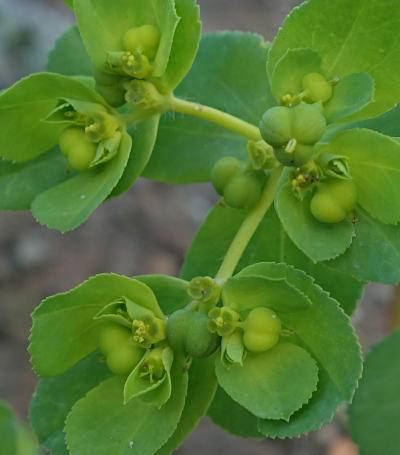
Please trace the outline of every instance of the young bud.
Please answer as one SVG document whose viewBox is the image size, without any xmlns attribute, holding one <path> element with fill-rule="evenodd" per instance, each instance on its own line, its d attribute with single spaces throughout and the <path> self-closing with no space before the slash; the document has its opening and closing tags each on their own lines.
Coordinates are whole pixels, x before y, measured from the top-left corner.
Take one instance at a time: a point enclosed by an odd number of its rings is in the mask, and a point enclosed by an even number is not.
<svg viewBox="0 0 400 455">
<path fill-rule="evenodd" d="M 150 109 L 159 107 L 165 103 L 165 97 L 159 93 L 156 87 L 152 83 L 140 80 L 132 80 L 127 86 L 125 97 L 126 101 L 137 106 L 138 108 L 143 109 Z"/>
<path fill-rule="evenodd" d="M 190 282 L 187 291 L 190 297 L 194 299 L 207 304 L 214 305 L 219 301 L 222 289 L 211 277 L 194 277 Z"/>
<path fill-rule="evenodd" d="M 323 154 L 318 157 L 318 161 L 323 171 L 324 175 L 328 177 L 332 177 L 338 179 L 351 179 L 350 169 L 349 168 L 348 157 L 332 154 Z"/>
<path fill-rule="evenodd" d="M 254 169 L 258 170 L 265 169 L 272 169 L 278 166 L 279 163 L 274 154 L 273 147 L 266 143 L 266 142 L 262 140 L 257 142 L 253 141 L 249 141 L 247 147 L 247 151 L 250 159 L 253 165 Z"/>
<path fill-rule="evenodd" d="M 147 378 L 151 384 L 156 382 L 161 379 L 165 372 L 165 368 L 163 362 L 163 351 L 166 347 L 158 347 L 151 350 L 148 354 L 144 359 L 140 367 L 140 378 Z"/>
</svg>

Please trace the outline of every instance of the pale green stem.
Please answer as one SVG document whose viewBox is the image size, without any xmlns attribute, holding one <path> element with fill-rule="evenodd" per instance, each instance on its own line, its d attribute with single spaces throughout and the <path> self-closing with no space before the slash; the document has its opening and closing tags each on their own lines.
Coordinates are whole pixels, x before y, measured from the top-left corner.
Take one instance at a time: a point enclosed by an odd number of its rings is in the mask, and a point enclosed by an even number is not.
<svg viewBox="0 0 400 455">
<path fill-rule="evenodd" d="M 263 190 L 262 196 L 257 205 L 252 208 L 243 222 L 232 242 L 216 275 L 215 278 L 218 284 L 223 285 L 224 282 L 232 276 L 240 259 L 253 235 L 273 202 L 276 188 L 283 169 L 281 165 L 272 172 Z"/>
<path fill-rule="evenodd" d="M 249 123 L 222 111 L 197 103 L 190 102 L 173 97 L 171 97 L 168 103 L 168 110 L 170 110 L 188 115 L 198 117 L 219 125 L 229 130 L 239 134 L 249 139 L 249 140 L 258 141 L 262 139 L 259 128 Z"/>
</svg>

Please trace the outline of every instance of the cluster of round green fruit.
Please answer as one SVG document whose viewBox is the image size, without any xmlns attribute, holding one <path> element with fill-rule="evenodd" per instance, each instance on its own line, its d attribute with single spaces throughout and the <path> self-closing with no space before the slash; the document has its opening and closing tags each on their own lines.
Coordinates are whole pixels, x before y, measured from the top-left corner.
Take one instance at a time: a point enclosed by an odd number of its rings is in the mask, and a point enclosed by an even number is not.
<svg viewBox="0 0 400 455">
<path fill-rule="evenodd" d="M 350 215 L 356 206 L 357 200 L 357 188 L 352 179 L 344 179 L 328 178 L 321 181 L 318 185 L 310 203 L 310 209 L 313 216 L 319 221 L 326 223 L 337 223 L 342 221 Z"/>
<path fill-rule="evenodd" d="M 243 343 L 246 349 L 251 352 L 256 353 L 267 351 L 278 343 L 282 327 L 280 319 L 274 311 L 264 307 L 259 307 L 251 310 L 243 322 L 239 321 L 239 314 L 235 311 L 228 307 L 215 307 L 208 312 L 209 320 L 207 325 L 210 332 L 215 333 L 221 336 L 226 336 L 230 335 L 237 330 L 241 330 L 243 334 Z"/>
<path fill-rule="evenodd" d="M 220 346 L 220 337 L 215 333 L 209 331 L 207 326 L 208 318 L 204 313 L 186 310 L 178 310 L 171 315 L 167 322 L 167 339 L 173 350 L 177 352 L 183 352 L 185 355 L 196 358 L 202 358 L 211 355 Z"/>
<path fill-rule="evenodd" d="M 326 120 L 319 104 L 312 104 L 300 103 L 293 107 L 278 106 L 268 109 L 264 114 L 260 123 L 260 131 L 263 138 L 267 143 L 273 146 L 274 150 L 275 156 L 279 162 L 286 166 L 292 166 L 296 167 L 301 166 L 311 160 L 314 152 L 314 146 L 322 137 L 326 128 Z"/>
<path fill-rule="evenodd" d="M 99 334 L 99 347 L 106 359 L 106 363 L 111 372 L 117 375 L 126 375 L 130 373 L 143 357 L 145 350 L 133 342 L 131 330 L 120 325 L 114 324 L 109 324 L 102 328 Z"/>
<path fill-rule="evenodd" d="M 262 190 L 266 181 L 266 176 L 264 171 L 260 170 L 256 170 L 250 165 L 233 157 L 226 157 L 219 160 L 213 167 L 211 175 L 211 180 L 216 191 L 224 197 L 226 204 L 233 208 L 244 209 L 253 207 L 260 199 Z"/>
<path fill-rule="evenodd" d="M 122 52 L 110 53 L 107 71 L 96 68 L 94 70 L 94 76 L 96 80 L 96 89 L 106 100 L 111 106 L 118 107 L 125 103 L 126 84 L 133 78 L 138 79 L 145 79 L 151 74 L 151 62 L 156 56 L 158 50 L 160 39 L 160 34 L 157 28 L 149 24 L 137 27 L 130 28 L 123 36 L 121 46 Z"/>
</svg>

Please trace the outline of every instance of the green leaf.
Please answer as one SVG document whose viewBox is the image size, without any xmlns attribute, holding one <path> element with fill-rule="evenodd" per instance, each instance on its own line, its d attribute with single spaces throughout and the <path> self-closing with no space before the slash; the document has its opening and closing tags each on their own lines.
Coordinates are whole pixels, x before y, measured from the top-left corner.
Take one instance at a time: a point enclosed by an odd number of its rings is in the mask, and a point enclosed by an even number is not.
<svg viewBox="0 0 400 455">
<path fill-rule="evenodd" d="M 326 263 L 329 267 L 341 270 L 346 273 L 350 274 L 363 280 L 379 282 L 389 284 L 396 284 L 400 282 L 400 225 L 395 226 L 384 224 L 375 219 L 366 212 L 359 208 L 355 213 L 356 217 L 358 221 L 355 227 L 356 237 L 351 246 L 345 254 L 334 260 Z"/>
<path fill-rule="evenodd" d="M 73 9 L 73 1 L 75 0 L 64 0 L 65 3 Z"/>
<path fill-rule="evenodd" d="M 82 224 L 99 205 L 105 200 L 112 190 L 117 184 L 122 175 L 127 163 L 131 149 L 132 140 L 128 134 L 124 130 L 122 137 L 120 149 L 116 156 L 111 160 L 91 170 L 85 171 L 80 173 L 76 176 L 40 194 L 34 201 L 32 205 L 32 212 L 35 218 L 42 224 L 51 229 L 56 229 L 64 233 L 77 227 Z"/>
<path fill-rule="evenodd" d="M 156 297 L 157 301 L 165 315 L 168 315 L 184 307 L 190 303 L 192 299 L 187 292 L 188 282 L 171 276 L 163 275 L 143 275 L 135 277 L 135 279 L 142 282 L 152 289 Z"/>
<path fill-rule="evenodd" d="M 169 61 L 165 72 L 161 77 L 159 84 L 168 92 L 173 90 L 182 80 L 189 70 L 195 58 L 198 48 L 201 35 L 201 23 L 199 20 L 199 7 L 196 3 L 196 0 L 175 0 L 176 13 L 180 19 L 175 31 Z"/>
<path fill-rule="evenodd" d="M 146 354 L 143 358 L 137 365 L 128 377 L 124 386 L 124 404 L 126 404 L 133 399 L 138 397 L 148 404 L 155 406 L 159 409 L 167 402 L 171 395 L 171 369 L 174 358 L 174 354 L 171 348 L 167 346 L 162 350 L 162 362 L 164 369 L 163 377 L 153 382 L 147 377 L 142 377 L 143 367 L 147 359 Z"/>
<path fill-rule="evenodd" d="M 128 129 L 128 133 L 131 135 L 133 144 L 131 152 L 123 174 L 121 178 L 109 197 L 115 197 L 129 189 L 140 175 L 147 164 L 151 156 L 157 136 L 159 120 L 159 116 L 157 115 L 136 123 Z"/>
<path fill-rule="evenodd" d="M 282 311 L 286 312 L 301 311 L 307 309 L 311 303 L 309 299 L 296 288 L 289 283 L 284 279 L 280 278 L 276 280 L 254 275 L 255 276 L 236 276 L 228 280 L 225 284 L 223 290 L 223 299 L 224 305 L 229 306 L 236 311 L 241 312 L 247 311 L 259 307 L 266 307 L 274 311 Z"/>
<path fill-rule="evenodd" d="M 228 369 L 222 364 L 219 358 L 216 359 L 216 373 L 219 385 L 236 401 L 255 415 L 262 418 L 275 419 L 281 419 L 288 421 L 292 414 L 308 402 L 316 388 L 318 380 L 318 369 L 317 365 L 310 355 L 302 348 L 291 343 L 281 341 L 271 349 L 262 353 L 255 354 L 249 352 L 242 366 L 234 364 Z"/>
<path fill-rule="evenodd" d="M 282 97 L 287 94 L 295 95 L 300 93 L 303 89 L 302 83 L 304 76 L 310 73 L 321 73 L 321 58 L 319 54 L 311 49 L 307 48 L 302 49 L 288 49 L 288 51 L 282 55 L 275 67 L 271 79 L 271 86 L 273 94 L 278 101 L 281 101 Z"/>
<path fill-rule="evenodd" d="M 69 76 L 92 76 L 92 64 L 89 56 L 83 44 L 78 28 L 74 25 L 68 28 L 56 41 L 55 46 L 49 53 L 46 67 L 47 71 L 61 74 Z"/>
<path fill-rule="evenodd" d="M 395 108 L 385 113 L 378 117 L 372 118 L 374 119 L 369 119 L 352 124 L 349 124 L 349 128 L 356 128 L 356 127 L 369 129 L 377 131 L 388 136 L 395 137 L 400 137 L 400 103 Z"/>
<path fill-rule="evenodd" d="M 261 263 L 249 266 L 239 273 L 249 275 L 257 274 L 275 278 L 284 277 L 309 297 L 313 304 L 305 311 L 290 313 L 280 312 L 279 316 L 284 326 L 293 330 L 305 349 L 309 351 L 317 362 L 319 369 L 319 381 L 317 391 L 306 406 L 293 415 L 288 424 L 282 421 L 260 420 L 259 425 L 259 430 L 268 437 L 293 437 L 321 427 L 323 423 L 330 421 L 335 411 L 341 404 L 350 402 L 356 388 L 361 373 L 362 363 L 360 348 L 352 326 L 349 319 L 334 300 L 318 286 L 314 285 L 314 280 L 303 272 L 289 267 L 283 264 Z"/>
<path fill-rule="evenodd" d="M 207 411 L 214 396 L 217 385 L 214 369 L 214 358 L 211 357 L 203 359 L 194 359 L 189 370 L 189 381 L 185 405 L 177 428 L 168 441 L 156 453 L 156 455 L 170 455 L 185 439 L 195 428 L 200 420 Z"/>
<path fill-rule="evenodd" d="M 258 422 L 258 418 L 236 402 L 220 387 L 218 387 L 215 397 L 207 413 L 214 423 L 218 425 L 225 430 L 234 435 L 243 438 L 251 438 L 262 439 L 265 437 L 258 430 L 257 426 Z"/>
<path fill-rule="evenodd" d="M 372 351 L 366 357 L 364 372 L 352 404 L 349 409 L 351 437 L 359 446 L 361 455 L 375 455 L 379 454 L 396 455 L 400 446 L 400 437 L 398 423 L 400 419 L 400 399 L 398 381 L 400 374 L 400 329 L 397 329 L 385 339 L 373 347 Z"/>
<path fill-rule="evenodd" d="M 363 284 L 346 272 L 341 271 L 338 266 L 334 267 L 331 263 L 314 263 L 296 247 L 285 232 L 273 207 L 271 207 L 247 247 L 236 271 L 253 263 L 266 261 L 273 262 L 285 262 L 298 268 L 313 276 L 318 284 L 328 291 L 338 301 L 348 314 L 353 313 L 357 301 L 362 295 Z M 244 211 L 216 205 L 199 231 L 186 257 L 181 276 L 189 280 L 195 276 L 215 275 L 233 238 L 247 214 Z M 369 264 L 374 270 L 376 266 L 375 262 L 370 260 Z M 399 272 L 391 271 L 392 275 Z M 388 262 L 388 257 L 384 260 Z M 400 270 L 400 266 L 396 270 Z"/>
<path fill-rule="evenodd" d="M 257 126 L 264 111 L 276 103 L 271 93 L 265 71 L 268 50 L 268 46 L 259 35 L 239 32 L 219 32 L 203 36 L 196 59 L 190 72 L 175 92 L 176 96 L 212 106 L 239 117 Z M 216 161 L 225 156 L 235 156 L 242 159 L 247 158 L 246 149 L 247 139 L 204 120 L 175 114 L 163 116 L 160 125 L 158 139 L 150 161 L 143 174 L 145 177 L 164 182 L 181 183 L 209 181 L 211 170 Z"/>
<path fill-rule="evenodd" d="M 8 161 L 0 160 L 0 208 L 3 210 L 25 210 L 30 208 L 32 202 L 38 194 L 69 178 L 67 171 L 67 162 L 58 149 L 54 149 L 32 160 L 22 163 L 12 163 Z"/>
<path fill-rule="evenodd" d="M 150 288 L 136 280 L 113 274 L 100 274 L 88 280 L 70 291 L 52 296 L 44 300 L 38 308 L 33 313 L 33 325 L 31 333 L 29 350 L 34 369 L 39 376 L 54 376 L 67 370 L 80 360 L 96 349 L 98 342 L 98 332 L 103 322 L 92 319 L 103 307 L 121 297 L 125 296 L 143 307 L 156 310 L 157 304 L 155 297 Z"/>
<path fill-rule="evenodd" d="M 78 453 L 82 455 L 111 455 L 152 455 L 165 443 L 176 428 L 184 407 L 189 375 L 182 368 L 183 362 L 181 358 L 180 361 L 174 361 L 171 374 L 172 378 L 172 396 L 160 410 L 137 399 L 123 406 L 123 387 L 124 379 L 115 377 L 101 384 L 76 403 L 66 421 L 67 444 L 71 453 Z"/>
<path fill-rule="evenodd" d="M 331 224 L 319 222 L 313 216 L 310 211 L 310 203 L 311 195 L 309 194 L 301 201 L 294 196 L 291 183 L 287 183 L 280 188 L 276 196 L 275 203 L 275 207 L 284 228 L 291 239 L 301 251 L 303 251 L 309 258 L 315 262 L 331 259 L 343 254 L 350 245 L 354 234 L 354 228 L 351 222 L 347 219 L 339 223 Z"/>
<path fill-rule="evenodd" d="M 159 77 L 163 75 L 167 67 L 176 26 L 179 20 L 172 0 L 137 0 L 133 2 L 129 0 L 115 0 L 111 3 L 107 0 L 75 0 L 74 5 L 78 26 L 85 46 L 95 66 L 102 70 L 105 66 L 108 52 L 116 52 L 123 51 L 122 46 L 123 36 L 130 28 L 147 24 L 154 24 L 159 31 L 161 36 L 157 54 L 153 63 L 153 76 Z"/>
<path fill-rule="evenodd" d="M 375 87 L 374 81 L 371 76 L 365 73 L 354 73 L 344 77 L 335 85 L 332 98 L 324 106 L 324 110 L 328 123 L 340 121 L 345 121 L 345 118 L 359 111 L 373 100 Z"/>
<path fill-rule="evenodd" d="M 0 154 L 3 158 L 17 162 L 32 159 L 54 146 L 57 142 L 64 125 L 56 125 L 42 122 L 56 106 L 59 99 L 67 97 L 84 101 L 105 104 L 104 100 L 95 92 L 77 80 L 65 76 L 49 73 L 37 73 L 21 80 L 0 95 L 0 123 L 2 130 L 0 138 Z"/>
<path fill-rule="evenodd" d="M 270 78 L 280 58 L 291 48 L 310 47 L 322 56 L 322 69 L 327 78 L 342 77 L 355 72 L 364 72 L 370 75 L 376 82 L 375 102 L 368 105 L 353 117 L 357 119 L 372 117 L 391 109 L 400 99 L 400 87 L 397 81 L 397 76 L 400 70 L 399 46 L 400 38 L 400 8 L 397 0 L 312 0 L 293 10 L 285 21 L 272 46 L 268 66 Z"/>
<path fill-rule="evenodd" d="M 51 451 L 52 455 L 68 455 L 63 431 L 65 420 L 73 405 L 89 391 L 96 386 L 102 381 L 110 377 L 111 374 L 104 362 L 101 361 L 101 354 L 97 351 L 83 359 L 70 369 L 64 373 L 52 378 L 47 378 L 40 380 L 32 400 L 29 412 L 30 421 L 41 445 Z"/>
<path fill-rule="evenodd" d="M 350 172 L 357 186 L 358 194 L 358 203 L 374 217 L 384 223 L 395 224 L 400 221 L 400 144 L 393 139 L 376 132 L 364 129 L 357 129 L 343 132 L 336 136 L 323 151 L 329 153 L 339 153 L 348 157 Z"/>
<path fill-rule="evenodd" d="M 0 438 L 1 442 L 0 449 L 0 455 L 17 455 L 17 425 L 15 417 L 13 413 L 9 407 L 4 401 L 0 401 Z"/>
</svg>

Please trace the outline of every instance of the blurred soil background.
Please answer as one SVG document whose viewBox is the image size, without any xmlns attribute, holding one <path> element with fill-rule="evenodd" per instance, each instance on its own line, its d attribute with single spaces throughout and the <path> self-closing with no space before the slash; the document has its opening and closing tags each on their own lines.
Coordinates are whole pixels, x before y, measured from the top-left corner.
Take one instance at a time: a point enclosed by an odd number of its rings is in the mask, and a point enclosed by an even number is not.
<svg viewBox="0 0 400 455">
<path fill-rule="evenodd" d="M 202 221 L 217 198 L 210 185 L 192 185 L 178 187 L 140 180 L 129 192 L 102 205 L 85 224 L 74 232 L 63 235 L 39 226 L 28 212 L 14 213 L 0 212 L 0 398 L 7 400 L 22 418 L 26 417 L 30 399 L 37 381 L 31 370 L 26 351 L 31 320 L 29 315 L 44 297 L 70 289 L 92 275 L 102 272 L 114 272 L 130 276 L 147 273 L 161 273 L 178 275 L 185 253 Z M 0 0 L 0 90 L 6 88 L 21 77 L 44 69 L 47 53 L 53 45 L 55 39 L 73 20 L 73 15 L 61 0 Z M 298 439 L 282 441 L 245 441 L 234 437 L 216 427 L 206 418 L 178 451 L 178 455 L 217 454 L 242 455 L 357 455 L 357 450 L 346 438 L 346 417 L 344 409 L 332 423 L 324 426 L 322 430 Z M 291 0 L 199 0 L 205 32 L 224 29 L 236 29 L 258 32 L 271 41 L 285 16 L 298 2 Z M 353 318 L 365 352 L 390 330 L 390 317 L 393 288 L 381 285 L 367 286 L 365 296 Z"/>
</svg>

